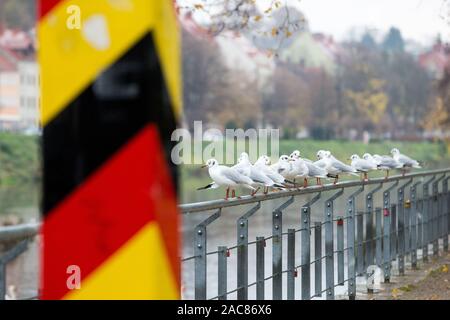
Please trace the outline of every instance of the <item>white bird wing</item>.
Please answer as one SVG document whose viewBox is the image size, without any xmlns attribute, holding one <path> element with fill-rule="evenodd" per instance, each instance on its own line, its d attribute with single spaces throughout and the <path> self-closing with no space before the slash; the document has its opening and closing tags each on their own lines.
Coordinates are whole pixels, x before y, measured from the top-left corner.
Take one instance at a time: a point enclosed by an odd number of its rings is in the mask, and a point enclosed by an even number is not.
<svg viewBox="0 0 450 320">
<path fill-rule="evenodd" d="M 261 183 L 267 186 L 272 186 L 274 183 L 270 178 L 261 171 L 254 167 L 251 167 L 250 176 L 250 177 L 254 182 Z"/>
<path fill-rule="evenodd" d="M 251 166 L 245 163 L 239 163 L 230 168 L 232 168 L 236 170 L 241 174 L 246 176 L 250 176 L 250 170 Z"/>
<path fill-rule="evenodd" d="M 354 173 L 357 171 L 351 166 L 347 165 L 340 161 L 336 159 L 335 158 L 332 162 L 333 167 L 334 167 L 339 170 L 346 173 Z"/>
<path fill-rule="evenodd" d="M 393 169 L 393 168 L 397 168 L 400 166 L 399 162 L 398 162 L 394 159 L 388 156 L 383 156 L 380 160 L 379 166 Z"/>
<path fill-rule="evenodd" d="M 280 183 L 278 184 L 284 183 L 285 180 L 283 176 L 277 172 L 273 170 L 267 166 L 261 166 L 260 169 L 262 169 L 264 174 L 265 174 L 276 183 Z"/>
<path fill-rule="evenodd" d="M 307 176 L 308 174 L 308 168 L 305 162 L 301 159 L 295 159 L 291 164 L 291 173 L 290 173 L 293 177 L 298 176 Z"/>
<path fill-rule="evenodd" d="M 398 158 L 398 161 L 404 165 L 409 166 L 417 166 L 418 164 L 419 163 L 415 160 L 405 155 L 401 154 L 400 154 Z"/>
<path fill-rule="evenodd" d="M 291 168 L 291 167 L 290 163 L 286 162 L 280 162 L 280 161 L 270 167 L 273 170 L 284 177 L 288 174 Z"/>
<path fill-rule="evenodd" d="M 352 162 L 352 167 L 356 169 L 358 171 L 366 172 L 371 170 L 374 169 L 374 166 L 369 162 L 363 159 L 357 159 L 357 160 Z"/>
<path fill-rule="evenodd" d="M 220 173 L 226 178 L 236 183 L 237 184 L 247 184 L 249 185 L 253 183 L 252 179 L 247 176 L 242 174 L 237 170 L 232 167 L 231 168 L 223 166 Z"/>
<path fill-rule="evenodd" d="M 313 162 L 314 165 L 323 169 L 325 169 L 327 165 L 326 161 L 323 159 Z"/>
<path fill-rule="evenodd" d="M 309 162 L 305 161 L 306 164 L 308 168 L 309 173 L 307 174 L 311 177 L 324 178 L 326 178 L 327 175 L 327 171 L 325 169 L 318 166 L 311 162 Z"/>
</svg>

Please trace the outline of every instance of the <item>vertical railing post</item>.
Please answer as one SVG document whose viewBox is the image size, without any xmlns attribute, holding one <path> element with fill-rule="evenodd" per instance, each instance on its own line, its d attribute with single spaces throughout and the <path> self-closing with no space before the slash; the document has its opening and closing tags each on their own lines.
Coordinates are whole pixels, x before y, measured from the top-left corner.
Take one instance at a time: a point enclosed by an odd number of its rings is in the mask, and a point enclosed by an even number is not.
<svg viewBox="0 0 450 320">
<path fill-rule="evenodd" d="M 361 277 L 364 273 L 364 252 L 363 248 L 364 244 L 364 229 L 363 231 L 364 223 L 364 212 L 357 212 L 356 215 L 356 234 L 357 238 L 356 257 L 356 274 Z"/>
<path fill-rule="evenodd" d="M 282 300 L 282 235 L 282 211 L 288 207 L 289 205 L 293 203 L 294 197 L 291 197 L 290 199 L 281 205 L 273 211 L 272 216 L 272 236 L 273 234 L 272 243 L 272 288 L 273 300 Z"/>
<path fill-rule="evenodd" d="M 438 211 L 438 227 L 437 225 L 438 231 L 438 238 L 441 239 L 442 237 L 442 242 L 444 246 L 445 223 L 445 193 L 444 189 L 445 181 L 445 177 L 442 181 L 442 190 L 438 195 L 438 206 L 439 204 Z"/>
<path fill-rule="evenodd" d="M 417 249 L 422 248 L 423 248 L 423 209 L 424 203 L 423 199 L 420 199 L 416 202 L 418 203 L 417 210 Z"/>
<path fill-rule="evenodd" d="M 391 243 L 390 247 L 391 251 L 391 261 L 393 261 L 397 259 L 397 205 L 395 204 L 391 204 L 390 213 L 390 220 L 391 224 L 390 228 L 391 232 Z"/>
<path fill-rule="evenodd" d="M 348 249 L 347 253 L 348 275 L 348 293 L 350 301 L 356 299 L 356 278 L 355 249 L 355 224 L 356 202 L 356 198 L 360 193 L 364 191 L 364 185 L 363 185 L 350 196 L 347 201 L 347 245 Z"/>
<path fill-rule="evenodd" d="M 449 220 L 450 210 L 450 204 L 449 202 L 450 200 L 448 188 L 448 181 L 450 177 L 446 177 L 443 181 L 442 189 L 443 199 L 443 224 L 442 222 L 443 230 L 443 248 L 445 252 L 448 252 L 448 244 L 449 226 L 450 218 Z"/>
<path fill-rule="evenodd" d="M 417 256 L 418 240 L 417 242 L 418 236 L 418 215 L 419 203 L 417 199 L 417 187 L 421 182 L 419 181 L 412 185 L 410 189 L 411 204 L 410 219 L 411 236 L 410 241 L 411 260 L 411 264 L 413 269 L 417 269 Z"/>
<path fill-rule="evenodd" d="M 405 260 L 410 253 L 410 242 L 411 235 L 410 228 L 410 224 L 411 216 L 410 218 L 411 212 L 411 201 L 412 200 L 408 199 L 404 201 L 404 224 L 405 252 Z"/>
<path fill-rule="evenodd" d="M 343 285 L 344 283 L 344 229 L 344 221 L 342 217 L 338 217 L 336 223 L 336 229 L 337 237 L 336 235 L 337 247 L 337 273 L 338 277 L 337 282 L 338 285 Z"/>
<path fill-rule="evenodd" d="M 251 216 L 260 209 L 260 201 L 237 220 L 237 289 L 237 300 L 248 300 L 248 221 Z"/>
<path fill-rule="evenodd" d="M 195 264 L 195 300 L 206 300 L 207 296 L 207 226 L 220 217 L 221 213 L 221 208 L 213 214 L 196 226 L 195 231 L 194 242 Z"/>
<path fill-rule="evenodd" d="M 288 269 L 287 276 L 287 300 L 295 300 L 295 278 L 297 274 L 295 267 L 295 229 L 288 229 L 287 238 L 287 271 Z"/>
<path fill-rule="evenodd" d="M 315 252 L 314 257 L 315 263 L 314 261 L 315 271 L 315 296 L 322 297 L 322 226 L 321 222 L 314 222 L 314 250 Z M 302 298 L 303 300 L 303 295 Z"/>
<path fill-rule="evenodd" d="M 225 246 L 219 246 L 218 249 L 218 300 L 227 300 L 227 247 Z"/>
<path fill-rule="evenodd" d="M 444 179 L 445 175 L 445 174 L 439 178 L 434 181 L 432 185 L 432 206 L 431 204 L 432 211 L 432 215 L 433 219 L 432 224 L 432 229 L 433 251 L 433 256 L 438 256 L 439 250 L 439 222 L 440 213 L 439 198 L 439 194 L 438 190 L 439 182 Z"/>
<path fill-rule="evenodd" d="M 256 300 L 264 300 L 265 298 L 265 242 L 265 237 L 257 237 L 256 240 L 256 296 Z"/>
<path fill-rule="evenodd" d="M 376 234 L 376 250 L 375 248 L 376 254 L 376 265 L 381 268 L 383 267 L 382 242 L 383 238 L 382 225 L 382 209 L 378 207 L 377 207 L 375 211 L 375 215 L 376 227 L 375 226 Z"/>
<path fill-rule="evenodd" d="M 395 220 L 391 221 L 396 218 L 391 211 L 391 203 L 390 192 L 398 185 L 399 181 L 397 180 L 393 184 L 383 191 L 383 216 L 389 216 L 389 223 L 391 223 L 390 227 L 389 225 L 390 233 L 388 236 L 388 239 L 390 242 L 388 246 L 385 246 L 390 248 L 389 257 L 392 262 L 395 258 L 394 252 L 395 240 L 393 233 L 395 229 Z M 385 275 L 388 273 L 388 278 L 390 278 L 390 272 L 391 264 L 387 265 L 385 264 L 385 268 L 389 266 L 389 270 L 384 269 Z M 386 280 L 386 275 L 385 278 Z"/>
<path fill-rule="evenodd" d="M 310 242 L 311 226 L 311 206 L 321 198 L 321 192 L 316 195 L 307 203 L 301 208 L 301 263 L 301 298 L 304 300 L 310 299 L 311 295 L 311 288 L 310 290 L 311 282 L 310 273 L 311 255 L 310 251 L 311 246 Z M 317 248 L 315 248 L 315 253 L 317 253 Z M 317 281 L 317 273 L 315 278 Z M 317 271 L 317 267 L 315 270 Z"/>
<path fill-rule="evenodd" d="M 385 206 L 388 204 L 384 201 L 383 218 L 383 258 L 384 262 L 383 264 L 384 278 L 384 282 L 386 283 L 390 282 L 391 272 L 391 247 L 390 249 L 391 241 L 391 221 L 390 223 L 391 216 L 389 208 Z"/>
<path fill-rule="evenodd" d="M 431 235 L 430 234 L 429 224 L 430 214 L 430 203 L 429 184 L 435 179 L 435 175 L 428 180 L 429 181 L 424 182 L 423 187 L 423 197 L 422 201 L 423 201 L 422 213 L 423 219 L 422 218 L 423 224 L 423 229 L 422 227 L 423 234 L 423 238 L 422 245 L 423 243 L 422 253 L 423 261 L 426 262 L 428 261 L 428 248 L 430 240 Z"/>
<path fill-rule="evenodd" d="M 364 269 L 366 280 L 367 281 L 370 276 L 369 271 L 369 267 L 374 264 L 374 250 L 373 227 L 373 200 L 375 193 L 382 189 L 383 183 L 380 183 L 377 187 L 368 192 L 366 196 L 366 222 L 365 255 L 365 260 Z M 369 293 L 373 291 L 368 285 L 367 289 Z"/>
<path fill-rule="evenodd" d="M 405 239 L 406 235 L 405 228 L 405 206 L 404 191 L 405 187 L 412 183 L 413 179 L 412 178 L 397 189 L 398 194 L 397 196 L 398 202 L 397 206 L 398 210 L 397 212 L 398 218 L 398 266 L 400 275 L 404 275 L 405 267 Z"/>
<path fill-rule="evenodd" d="M 311 249 L 310 240 L 310 206 L 302 208 L 302 214 L 301 221 L 302 219 L 301 230 L 301 286 L 302 290 L 301 291 L 302 295 L 301 296 L 303 300 L 310 299 L 311 294 L 310 285 L 311 281 L 310 276 L 310 247 Z"/>
<path fill-rule="evenodd" d="M 324 219 L 325 223 L 325 239 L 326 273 L 326 284 L 327 300 L 334 299 L 334 237 L 333 218 L 334 210 L 333 206 L 334 200 L 343 194 L 344 190 L 342 189 L 335 194 L 325 202 L 325 215 Z"/>
<path fill-rule="evenodd" d="M 282 211 L 273 211 L 273 233 L 272 244 L 272 279 L 273 283 L 272 287 L 273 293 L 273 300 L 282 300 Z"/>
</svg>

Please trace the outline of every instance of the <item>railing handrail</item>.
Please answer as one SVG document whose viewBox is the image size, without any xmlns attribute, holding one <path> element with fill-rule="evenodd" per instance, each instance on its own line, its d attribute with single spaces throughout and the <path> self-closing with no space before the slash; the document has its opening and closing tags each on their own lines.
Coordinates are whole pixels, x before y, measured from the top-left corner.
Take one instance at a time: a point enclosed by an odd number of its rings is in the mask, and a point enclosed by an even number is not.
<svg viewBox="0 0 450 320">
<path fill-rule="evenodd" d="M 40 225 L 39 223 L 27 223 L 29 224 L 24 224 L 9 226 L 0 227 L 0 243 L 18 241 L 26 239 L 31 238 L 37 235 L 39 231 Z"/>
<path fill-rule="evenodd" d="M 201 202 L 182 204 L 178 206 L 180 210 L 183 214 L 207 211 L 228 207 L 236 206 L 271 200 L 293 196 L 303 195 L 307 194 L 327 191 L 364 185 L 368 185 L 393 182 L 405 179 L 422 177 L 424 176 L 450 173 L 450 168 L 441 169 L 424 171 L 409 174 L 392 176 L 388 178 L 376 178 L 365 181 L 347 181 L 335 184 L 328 184 L 321 186 L 312 186 L 304 189 L 286 190 L 270 193 L 266 195 L 262 194 L 254 196 L 243 196 L 239 199 L 224 200 L 224 199 L 213 200 Z"/>
</svg>

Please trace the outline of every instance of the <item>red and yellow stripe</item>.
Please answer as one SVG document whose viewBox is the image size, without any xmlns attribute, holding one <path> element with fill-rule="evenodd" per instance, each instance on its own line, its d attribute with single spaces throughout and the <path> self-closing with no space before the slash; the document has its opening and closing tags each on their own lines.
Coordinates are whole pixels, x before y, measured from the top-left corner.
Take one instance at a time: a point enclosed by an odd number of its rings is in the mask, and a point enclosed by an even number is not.
<svg viewBox="0 0 450 320">
<path fill-rule="evenodd" d="M 179 243 L 174 168 L 168 164 L 169 138 L 181 110 L 180 64 L 178 31 L 172 1 L 124 0 L 41 0 L 38 28 L 42 91 L 42 123 L 44 130 L 43 250 L 42 299 L 178 299 L 180 285 L 178 251 Z M 68 7 L 78 5 L 81 13 L 81 29 L 67 29 Z M 72 290 L 67 285 L 69 265 L 77 265 L 81 271 L 81 288 Z"/>
</svg>

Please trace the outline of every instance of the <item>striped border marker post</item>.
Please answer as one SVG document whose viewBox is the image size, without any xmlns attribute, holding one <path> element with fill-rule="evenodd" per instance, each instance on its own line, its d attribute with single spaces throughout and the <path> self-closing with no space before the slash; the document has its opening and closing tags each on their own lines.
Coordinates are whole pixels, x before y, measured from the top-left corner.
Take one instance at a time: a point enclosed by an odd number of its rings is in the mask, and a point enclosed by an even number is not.
<svg viewBox="0 0 450 320">
<path fill-rule="evenodd" d="M 178 214 L 175 186 L 177 173 L 169 160 L 171 146 L 170 137 L 176 126 L 181 107 L 180 60 L 178 28 L 172 1 L 124 0 L 40 0 L 38 32 L 42 87 L 43 161 L 43 243 L 41 289 L 41 299 L 176 299 L 180 297 Z M 79 14 L 80 28 L 70 28 L 69 20 L 74 12 Z"/>
</svg>

